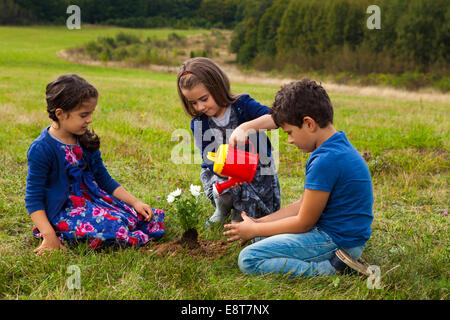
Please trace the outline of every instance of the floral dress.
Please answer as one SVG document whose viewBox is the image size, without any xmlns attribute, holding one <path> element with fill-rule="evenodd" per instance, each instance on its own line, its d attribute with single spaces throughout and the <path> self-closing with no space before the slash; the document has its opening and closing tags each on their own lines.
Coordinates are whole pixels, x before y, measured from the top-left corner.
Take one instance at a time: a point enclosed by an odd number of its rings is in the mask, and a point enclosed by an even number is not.
<svg viewBox="0 0 450 320">
<path fill-rule="evenodd" d="M 134 245 L 141 246 L 152 240 L 157 240 L 162 236 L 165 230 L 164 223 L 164 211 L 152 208 L 154 214 L 151 220 L 147 221 L 132 208 L 123 202 L 108 194 L 98 186 L 89 170 L 81 149 L 79 145 L 67 145 L 57 140 L 59 147 L 65 158 L 65 164 L 71 183 L 71 187 L 68 198 L 62 209 L 50 222 L 54 228 L 59 239 L 69 245 L 79 241 L 87 241 L 92 248 L 97 249 L 110 245 L 118 245 L 124 247 Z M 36 238 L 43 238 L 35 226 L 33 233 Z"/>
</svg>

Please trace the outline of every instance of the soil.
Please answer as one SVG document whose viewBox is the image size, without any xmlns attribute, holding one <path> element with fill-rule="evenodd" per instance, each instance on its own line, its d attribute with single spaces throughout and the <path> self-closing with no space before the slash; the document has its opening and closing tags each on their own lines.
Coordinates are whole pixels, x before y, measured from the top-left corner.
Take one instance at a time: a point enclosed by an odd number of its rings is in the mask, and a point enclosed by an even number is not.
<svg viewBox="0 0 450 320">
<path fill-rule="evenodd" d="M 199 247 L 201 245 L 198 241 L 198 233 L 196 229 L 189 229 L 183 234 L 181 238 L 176 241 L 176 243 L 181 245 L 182 246 L 186 245 L 189 249 L 194 249 Z"/>
<path fill-rule="evenodd" d="M 225 255 L 229 247 L 225 240 L 214 241 L 210 241 L 199 239 L 198 236 L 197 230 L 191 229 L 186 232 L 178 239 L 170 242 L 162 243 L 155 242 L 150 245 L 143 248 L 143 251 L 155 252 L 158 256 L 167 255 L 181 254 L 186 251 L 191 256 L 196 256 L 204 258 L 219 258 Z"/>
</svg>

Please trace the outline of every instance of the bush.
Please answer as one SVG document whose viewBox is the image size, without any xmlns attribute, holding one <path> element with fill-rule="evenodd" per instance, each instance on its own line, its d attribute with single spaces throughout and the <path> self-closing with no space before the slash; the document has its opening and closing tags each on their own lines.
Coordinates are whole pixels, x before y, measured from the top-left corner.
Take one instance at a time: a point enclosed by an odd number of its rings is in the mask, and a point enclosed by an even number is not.
<svg viewBox="0 0 450 320">
<path fill-rule="evenodd" d="M 175 49 L 179 44 L 185 42 L 185 37 L 173 33 L 169 34 L 167 40 L 153 40 L 147 37 L 143 42 L 137 35 L 121 32 L 114 37 L 100 37 L 95 41 L 90 41 L 81 49 L 93 59 L 104 61 L 127 61 L 137 65 L 155 64 L 162 65 L 176 65 L 179 63 L 172 58 L 184 54 L 184 51 Z M 202 56 L 204 54 L 208 55 L 213 53 L 206 51 L 201 51 Z"/>
<path fill-rule="evenodd" d="M 212 51 L 204 49 L 205 50 L 191 50 L 190 53 L 190 58 L 198 57 L 202 57 L 211 58 L 213 55 Z"/>
<path fill-rule="evenodd" d="M 172 51 L 172 56 L 175 57 L 179 56 L 183 56 L 185 55 L 185 51 L 181 49 L 176 49 L 175 47 Z"/>
<path fill-rule="evenodd" d="M 185 45 L 186 43 L 186 38 L 185 36 L 181 36 L 174 32 L 169 34 L 167 40 L 172 43 L 174 44 L 181 45 Z"/>
<path fill-rule="evenodd" d="M 128 55 L 128 50 L 127 52 L 126 48 L 120 47 L 122 48 L 116 48 L 118 49 L 114 50 L 111 56 L 111 60 L 117 61 L 121 61 L 125 59 Z"/>
<path fill-rule="evenodd" d="M 254 68 L 258 70 L 265 71 L 269 71 L 275 68 L 275 62 L 274 58 L 267 55 L 259 54 L 259 55 L 255 57 L 253 64 Z"/>
<path fill-rule="evenodd" d="M 109 61 L 112 59 L 112 54 L 110 48 L 106 48 L 105 50 L 99 53 L 99 59 L 104 62 Z"/>
<path fill-rule="evenodd" d="M 436 81 L 433 83 L 433 87 L 437 88 L 443 92 L 448 92 L 450 89 L 450 77 L 444 77 L 438 81 Z"/>
<path fill-rule="evenodd" d="M 85 50 L 86 52 L 91 58 L 96 59 L 99 57 L 99 53 L 102 51 L 102 47 L 95 41 L 89 41 L 85 46 Z"/>
<path fill-rule="evenodd" d="M 127 45 L 137 43 L 141 43 L 141 41 L 138 36 L 137 36 L 133 34 L 127 34 L 123 32 L 121 32 L 116 35 L 116 41 L 118 46 L 123 45 Z"/>
<path fill-rule="evenodd" d="M 99 45 L 103 46 L 107 48 L 113 49 L 116 48 L 117 45 L 116 44 L 114 38 L 108 37 L 99 37 L 98 40 Z"/>
</svg>

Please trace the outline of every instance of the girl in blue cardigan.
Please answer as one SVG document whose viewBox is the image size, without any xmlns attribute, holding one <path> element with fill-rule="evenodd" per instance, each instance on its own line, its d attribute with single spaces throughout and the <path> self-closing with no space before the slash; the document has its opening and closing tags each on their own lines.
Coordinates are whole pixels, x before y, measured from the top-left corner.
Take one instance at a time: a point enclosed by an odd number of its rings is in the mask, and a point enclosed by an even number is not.
<svg viewBox="0 0 450 320">
<path fill-rule="evenodd" d="M 164 232 L 164 211 L 151 208 L 131 195 L 110 176 L 103 163 L 99 149 L 100 143 L 99 137 L 88 129 L 97 104 L 98 92 L 94 87 L 78 75 L 70 74 L 61 76 L 47 85 L 46 90 L 47 111 L 52 122 L 31 145 L 28 150 L 28 170 L 25 201 L 26 208 L 35 226 L 33 233 L 36 238 L 43 238 L 42 244 L 33 252 L 40 253 L 45 250 L 65 248 L 62 243 L 71 244 L 82 239 L 87 240 L 92 248 L 96 249 L 111 244 L 118 244 L 122 246 L 146 244 L 149 240 L 160 238 Z"/>
<path fill-rule="evenodd" d="M 237 135 L 236 132 L 243 130 L 246 122 L 265 116 L 269 117 L 270 109 L 257 102 L 248 95 L 233 95 L 230 90 L 230 84 L 227 76 L 218 65 L 208 58 L 193 58 L 184 62 L 180 68 L 177 79 L 177 88 L 184 110 L 191 118 L 191 129 L 203 160 L 200 178 L 207 196 L 215 208 L 214 214 L 206 221 L 206 226 L 224 221 L 233 208 L 232 221 L 241 221 L 241 212 L 245 211 L 250 217 L 258 218 L 276 211 L 280 208 L 280 189 L 273 159 L 271 153 L 271 144 L 264 132 L 256 132 L 252 135 L 248 135 L 259 155 L 259 161 L 257 171 L 251 183 L 244 183 L 227 190 L 220 195 L 214 194 L 213 189 L 214 184 L 226 181 L 228 177 L 219 176 L 213 170 L 214 163 L 206 157 L 209 152 L 217 151 L 220 144 L 228 144 L 231 136 L 247 136 L 247 134 Z"/>
</svg>

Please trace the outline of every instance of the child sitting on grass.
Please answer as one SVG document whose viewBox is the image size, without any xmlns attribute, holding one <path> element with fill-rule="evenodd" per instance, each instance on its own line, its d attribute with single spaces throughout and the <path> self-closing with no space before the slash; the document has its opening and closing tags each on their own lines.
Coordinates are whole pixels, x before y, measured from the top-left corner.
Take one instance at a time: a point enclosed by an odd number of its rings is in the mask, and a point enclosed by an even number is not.
<svg viewBox="0 0 450 320">
<path fill-rule="evenodd" d="M 103 163 L 100 152 L 100 139 L 88 129 L 97 104 L 98 91 L 84 79 L 74 74 L 60 76 L 48 84 L 46 90 L 47 112 L 52 122 L 30 146 L 27 154 L 28 160 L 28 170 L 25 201 L 25 205 L 35 226 L 33 233 L 35 237 L 44 239 L 35 252 L 39 254 L 47 250 L 66 249 L 62 243 L 71 244 L 81 240 L 88 241 L 91 247 L 96 249 L 109 245 L 129 246 L 134 245 L 144 245 L 149 241 L 158 239 L 164 234 L 164 210 L 154 209 L 134 197 L 110 176 Z"/>
<path fill-rule="evenodd" d="M 330 99 L 322 86 L 309 79 L 304 79 L 284 86 L 276 95 L 270 114 L 246 124 L 246 129 L 274 129 L 280 126 L 288 135 L 288 142 L 311 155 L 306 164 L 305 173 L 305 190 L 299 200 L 271 214 L 259 219 L 249 218 L 245 212 L 241 213 L 244 221 L 225 225 L 227 231 L 223 234 L 230 237 L 228 241 L 240 240 L 240 244 L 257 237 L 267 237 L 243 249 L 239 257 L 239 266 L 242 271 L 249 274 L 279 273 L 300 276 L 332 275 L 338 273 L 356 273 L 368 275 L 367 267 L 356 260 L 360 257 L 371 234 L 373 195 L 370 173 L 366 164 L 362 157 L 349 141 L 343 131 L 336 131 L 333 125 L 333 109 Z M 244 130 L 237 130 L 229 139 L 239 145 L 246 139 Z M 274 121 L 268 122 L 269 116 Z"/>
</svg>

